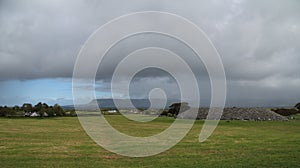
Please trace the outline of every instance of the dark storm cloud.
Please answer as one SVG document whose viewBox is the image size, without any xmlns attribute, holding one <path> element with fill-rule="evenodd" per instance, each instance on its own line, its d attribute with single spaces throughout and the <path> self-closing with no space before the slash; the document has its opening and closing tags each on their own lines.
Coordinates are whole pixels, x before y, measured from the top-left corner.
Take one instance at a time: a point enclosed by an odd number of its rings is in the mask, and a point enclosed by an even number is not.
<svg viewBox="0 0 300 168">
<path fill-rule="evenodd" d="M 78 53 L 81 47 L 90 34 L 100 26 L 118 16 L 131 12 L 147 10 L 155 10 L 175 13 L 187 18 L 194 22 L 206 32 L 218 50 L 222 58 L 224 65 L 228 82 L 228 99 L 232 101 L 231 104 L 243 104 L 246 100 L 241 103 L 238 93 L 248 95 L 252 100 L 249 104 L 254 104 L 259 101 L 258 97 L 272 100 L 276 97 L 281 98 L 287 98 L 282 95 L 291 95 L 288 101 L 298 101 L 300 93 L 300 55 L 300 2 L 296 0 L 277 1 L 269 0 L 262 1 L 258 0 L 251 0 L 247 1 L 241 0 L 211 1 L 176 1 L 172 0 L 156 1 L 133 0 L 129 1 L 114 0 L 110 1 L 58 0 L 31 0 L 27 1 L 1 0 L 0 8 L 0 81 L 13 79 L 26 80 L 44 78 L 72 77 L 73 67 Z M 185 59 L 199 78 L 198 82 L 203 81 L 203 85 L 207 87 L 208 79 L 206 71 L 200 60 L 183 44 L 170 38 L 155 35 L 130 37 L 111 49 L 97 75 L 103 87 L 109 88 L 110 78 L 115 66 L 124 56 L 137 49 L 150 46 L 157 46 L 170 49 Z M 165 74 L 150 71 L 137 77 L 141 79 L 135 82 L 147 85 L 151 79 L 159 81 L 166 80 Z M 140 93 L 133 93 L 138 97 L 144 95 Z M 261 96 L 263 90 L 265 95 Z M 274 100 L 273 104 L 279 101 Z M 158 76 L 162 80 L 157 80 Z"/>
</svg>

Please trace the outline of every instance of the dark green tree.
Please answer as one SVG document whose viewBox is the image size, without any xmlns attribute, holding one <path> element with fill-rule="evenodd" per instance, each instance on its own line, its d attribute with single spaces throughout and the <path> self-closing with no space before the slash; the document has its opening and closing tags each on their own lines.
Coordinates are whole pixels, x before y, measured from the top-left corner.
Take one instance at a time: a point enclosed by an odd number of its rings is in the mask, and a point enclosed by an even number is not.
<svg viewBox="0 0 300 168">
<path fill-rule="evenodd" d="M 41 102 L 37 103 L 34 107 L 34 111 L 39 113 L 42 109 L 43 106 Z"/>
<path fill-rule="evenodd" d="M 33 110 L 33 108 L 31 104 L 29 103 L 24 103 L 21 108 L 24 112 L 32 112 Z"/>
<path fill-rule="evenodd" d="M 49 106 L 45 103 L 40 102 L 38 103 L 34 106 L 34 111 L 38 113 L 41 117 L 45 117 L 43 116 L 47 113 L 48 115 L 49 109 L 48 111 Z"/>
<path fill-rule="evenodd" d="M 12 109 L 17 112 L 21 110 L 21 108 L 17 105 L 15 105 Z"/>
<path fill-rule="evenodd" d="M 60 106 L 57 104 L 56 103 L 53 107 L 53 110 L 57 117 L 58 116 L 64 116 L 65 115 L 64 111 L 61 106 Z"/>
<path fill-rule="evenodd" d="M 54 111 L 53 106 L 49 106 L 46 110 L 45 108 L 45 111 L 48 115 L 50 117 L 54 117 L 55 116 L 55 112 Z"/>
<path fill-rule="evenodd" d="M 300 102 L 296 104 L 295 107 L 296 109 L 300 110 Z"/>
<path fill-rule="evenodd" d="M 5 107 L 0 106 L 0 116 L 2 117 L 6 116 L 6 112 L 4 108 Z"/>
<path fill-rule="evenodd" d="M 74 111 L 76 110 L 71 110 L 70 113 L 71 118 L 72 117 L 77 116 L 76 112 Z"/>
<path fill-rule="evenodd" d="M 187 110 L 190 109 L 190 105 L 189 107 L 188 103 L 184 102 L 180 103 L 175 103 L 170 106 L 169 107 L 168 113 L 169 113 L 176 117 L 178 114 Z"/>
<path fill-rule="evenodd" d="M 2 115 L 6 117 L 9 117 L 15 114 L 15 111 L 13 109 L 6 106 L 5 105 L 2 109 Z"/>
<path fill-rule="evenodd" d="M 46 109 L 50 107 L 45 103 L 43 103 L 42 106 L 42 108 Z"/>
</svg>

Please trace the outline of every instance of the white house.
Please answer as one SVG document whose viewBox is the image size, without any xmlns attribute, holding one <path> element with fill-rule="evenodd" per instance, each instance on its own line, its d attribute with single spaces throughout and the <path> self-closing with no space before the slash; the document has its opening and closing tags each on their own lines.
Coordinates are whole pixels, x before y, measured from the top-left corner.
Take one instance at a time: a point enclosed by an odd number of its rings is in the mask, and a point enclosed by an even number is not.
<svg viewBox="0 0 300 168">
<path fill-rule="evenodd" d="M 109 110 L 108 113 L 117 113 L 117 110 Z"/>
<path fill-rule="evenodd" d="M 39 114 L 35 112 L 34 112 L 29 116 L 32 117 L 39 117 L 41 115 Z"/>
</svg>

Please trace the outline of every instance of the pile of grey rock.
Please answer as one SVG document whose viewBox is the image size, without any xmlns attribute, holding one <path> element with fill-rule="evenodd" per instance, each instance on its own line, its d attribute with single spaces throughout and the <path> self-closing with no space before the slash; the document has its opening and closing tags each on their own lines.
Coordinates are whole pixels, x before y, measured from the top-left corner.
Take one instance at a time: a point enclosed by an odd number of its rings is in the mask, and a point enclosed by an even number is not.
<svg viewBox="0 0 300 168">
<path fill-rule="evenodd" d="M 276 113 L 266 108 L 224 108 L 223 113 L 221 117 L 221 120 L 241 120 L 260 121 L 285 121 L 289 120 L 287 118 Z M 189 111 L 178 114 L 177 118 L 190 119 L 194 117 L 197 112 L 197 110 L 194 109 Z M 197 120 L 202 120 L 206 119 L 208 114 L 209 108 L 200 108 L 199 107 L 197 116 Z M 217 117 L 211 116 L 210 120 L 211 119 L 217 119 Z"/>
</svg>

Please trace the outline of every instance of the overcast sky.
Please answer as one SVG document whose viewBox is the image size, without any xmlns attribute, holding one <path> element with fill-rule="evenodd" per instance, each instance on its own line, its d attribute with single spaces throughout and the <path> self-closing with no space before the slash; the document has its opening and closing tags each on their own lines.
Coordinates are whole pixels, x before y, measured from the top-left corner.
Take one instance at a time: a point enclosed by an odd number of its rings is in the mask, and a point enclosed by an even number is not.
<svg viewBox="0 0 300 168">
<path fill-rule="evenodd" d="M 228 87 L 226 105 L 231 106 L 291 106 L 300 101 L 300 0 L 200 0 L 187 1 L 177 0 L 108 0 L 104 1 L 96 0 L 0 0 L 0 105 L 20 105 L 24 102 L 34 103 L 41 101 L 49 103 L 72 104 L 72 89 L 71 80 L 74 66 L 78 52 L 89 36 L 99 27 L 112 19 L 131 12 L 145 11 L 163 11 L 173 13 L 185 17 L 203 29 L 213 43 L 220 54 L 224 65 Z M 96 90 L 98 98 L 110 97 L 110 78 L 114 68 L 123 56 L 139 48 L 154 46 L 170 49 L 186 60 L 191 66 L 197 77 L 200 88 L 202 105 L 208 105 L 210 94 L 210 88 L 206 70 L 200 61 L 195 63 L 195 55 L 186 46 L 171 38 L 152 34 L 136 36 L 126 39 L 111 49 L 106 56 L 102 68 L 98 69 Z M 134 98 L 144 98 L 148 96 L 149 89 L 157 87 L 164 89 L 170 98 L 176 98 L 179 92 L 176 82 L 166 73 L 152 69 L 141 72 L 132 83 L 130 95 Z M 87 101 L 83 92 L 82 99 Z M 86 90 L 91 89 L 87 85 Z"/>
</svg>

